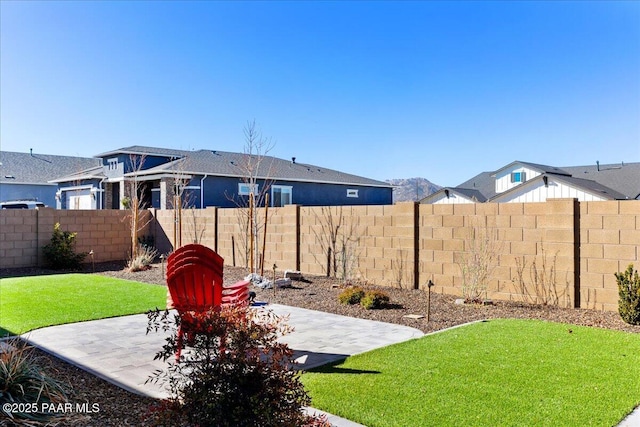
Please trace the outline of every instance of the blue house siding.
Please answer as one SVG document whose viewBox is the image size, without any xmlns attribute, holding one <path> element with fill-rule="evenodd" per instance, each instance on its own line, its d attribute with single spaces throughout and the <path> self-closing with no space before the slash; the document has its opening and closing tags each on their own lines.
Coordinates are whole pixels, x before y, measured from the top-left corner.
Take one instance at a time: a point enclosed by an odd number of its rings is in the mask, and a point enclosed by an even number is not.
<svg viewBox="0 0 640 427">
<path fill-rule="evenodd" d="M 392 188 L 378 188 L 366 186 L 301 182 L 283 181 L 274 181 L 270 185 L 289 186 L 292 191 L 292 204 L 307 206 L 336 205 L 373 205 L 392 204 Z M 207 177 L 204 181 L 204 207 L 210 206 L 227 207 L 237 207 L 239 198 L 238 193 L 238 184 L 244 181 L 237 178 L 225 177 Z M 200 192 L 193 189 L 191 198 L 195 207 L 200 207 Z M 200 186 L 201 177 L 196 177 L 191 181 L 190 186 Z M 358 197 L 347 197 L 347 190 L 356 190 Z M 264 181 L 258 181 L 259 191 L 263 191 Z"/>
<path fill-rule="evenodd" d="M 55 197 L 57 189 L 57 185 L 53 184 L 49 185 L 45 184 L 20 184 L 0 183 L 0 201 L 25 200 L 35 200 L 43 202 L 46 206 L 53 207 L 57 206 Z"/>
<path fill-rule="evenodd" d="M 334 206 L 347 205 L 371 205 L 392 204 L 392 188 L 378 188 L 365 186 L 338 184 L 330 184 L 299 182 L 276 182 L 275 185 L 287 185 L 292 187 L 292 203 L 305 206 L 336 205 Z M 347 190 L 355 190 L 357 197 L 348 197 Z"/>
<path fill-rule="evenodd" d="M 141 155 L 136 156 L 142 163 L 141 165 L 137 164 L 136 165 L 132 164 L 131 154 L 119 154 L 115 156 L 109 156 L 102 159 L 102 163 L 105 171 L 105 175 L 112 177 L 121 176 L 128 173 L 134 172 L 134 166 L 139 167 L 139 169 L 144 170 L 165 164 L 170 160 L 168 158 L 160 156 L 153 156 L 149 155 L 145 156 L 143 160 Z M 115 170 L 114 168 L 110 167 L 112 159 L 117 159 Z"/>
<path fill-rule="evenodd" d="M 102 169 L 92 172 L 91 178 L 99 178 L 94 183 L 91 194 L 98 207 L 119 209 L 123 183 L 132 178 L 134 171 L 131 166 L 131 154 L 143 159 L 138 176 L 143 204 L 161 209 L 173 209 L 174 186 L 187 176 L 191 178 L 182 195 L 183 206 L 199 208 L 212 207 L 235 207 L 246 204 L 246 195 L 239 195 L 239 185 L 244 183 L 243 175 L 246 170 L 242 167 L 249 159 L 247 154 L 207 150 L 189 151 L 137 146 L 132 146 L 100 154 Z M 387 183 L 308 164 L 265 156 L 256 166 L 252 173 L 261 176 L 270 176 L 275 178 L 266 182 L 273 186 L 282 186 L 281 191 L 269 188 L 270 205 L 294 204 L 308 206 L 337 205 L 375 205 L 392 204 L 392 187 Z M 90 200 L 81 195 L 73 197 L 73 204 L 86 206 Z M 258 180 L 259 192 L 264 195 L 265 180 Z M 57 180 L 62 183 L 78 182 L 69 176 Z"/>
</svg>

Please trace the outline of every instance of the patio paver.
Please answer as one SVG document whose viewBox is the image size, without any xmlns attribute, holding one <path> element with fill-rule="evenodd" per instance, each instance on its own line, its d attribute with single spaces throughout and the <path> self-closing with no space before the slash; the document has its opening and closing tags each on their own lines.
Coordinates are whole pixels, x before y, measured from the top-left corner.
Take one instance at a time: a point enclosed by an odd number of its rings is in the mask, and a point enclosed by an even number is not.
<svg viewBox="0 0 640 427">
<path fill-rule="evenodd" d="M 169 393 L 156 384 L 145 384 L 146 379 L 157 369 L 163 369 L 166 365 L 161 361 L 154 361 L 153 357 L 162 347 L 166 335 L 162 332 L 145 334 L 148 316 L 142 314 L 48 327 L 32 331 L 23 336 L 32 344 L 129 391 L 158 398 L 165 397 Z M 288 324 L 295 328 L 294 332 L 282 338 L 293 350 L 300 369 L 308 369 L 340 360 L 352 355 L 423 336 L 420 330 L 405 326 L 354 318 L 282 305 L 271 304 L 262 308 L 271 310 L 279 316 L 289 315 Z M 352 427 L 358 424 L 328 414 L 333 426 Z"/>
</svg>

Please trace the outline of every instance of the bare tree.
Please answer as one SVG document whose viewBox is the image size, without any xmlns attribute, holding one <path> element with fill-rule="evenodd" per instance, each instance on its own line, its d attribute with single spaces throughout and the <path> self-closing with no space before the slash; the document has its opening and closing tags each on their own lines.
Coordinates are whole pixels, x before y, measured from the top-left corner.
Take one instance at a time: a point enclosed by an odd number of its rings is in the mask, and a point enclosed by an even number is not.
<svg viewBox="0 0 640 427">
<path fill-rule="evenodd" d="M 242 157 L 236 166 L 237 167 L 246 191 L 244 195 L 231 196 L 227 194 L 227 198 L 237 205 L 238 223 L 243 231 L 239 237 L 239 243 L 244 255 L 245 265 L 249 267 L 253 273 L 257 272 L 261 263 L 260 254 L 260 236 L 264 233 L 268 218 L 262 217 L 267 215 L 266 211 L 261 213 L 260 207 L 268 205 L 268 196 L 273 183 L 272 174 L 272 158 L 267 155 L 275 145 L 272 139 L 264 137 L 254 120 L 248 122 L 243 130 L 245 141 L 244 152 Z"/>
<path fill-rule="evenodd" d="M 549 255 L 540 241 L 538 252 L 540 256 L 540 260 L 538 262 L 538 255 L 534 256 L 529 269 L 530 285 L 527 284 L 524 275 L 527 265 L 525 256 L 515 258 L 516 266 L 516 279 L 512 280 L 516 284 L 516 288 L 521 295 L 524 301 L 536 304 L 549 305 L 560 305 L 563 297 L 567 298 L 569 294 L 569 285 L 567 280 L 563 286 L 558 284 L 557 275 L 557 258 L 558 254 Z"/>
<path fill-rule="evenodd" d="M 497 264 L 501 248 L 501 243 L 498 237 L 497 229 L 488 226 L 486 217 L 483 224 L 476 224 L 470 227 L 468 236 L 464 243 L 464 251 L 459 253 L 458 252 L 457 263 L 461 270 L 462 278 L 462 294 L 466 302 L 480 302 L 483 298 L 487 298 L 488 283 Z"/>
<path fill-rule="evenodd" d="M 344 215 L 342 206 L 331 207 L 329 206 L 322 206 L 320 215 L 316 214 L 316 221 L 320 226 L 320 230 L 314 230 L 316 241 L 321 247 L 322 256 L 314 255 L 317 262 L 324 262 L 323 258 L 326 254 L 327 272 L 327 276 L 336 277 L 340 277 L 346 281 L 350 279 L 354 270 L 357 268 L 359 256 L 359 244 L 361 236 L 358 221 L 348 220 Z"/>
<path fill-rule="evenodd" d="M 183 212 L 186 209 L 194 206 L 195 199 L 191 193 L 187 192 L 187 187 L 191 181 L 192 177 L 184 172 L 185 166 L 185 159 L 175 159 L 172 164 L 172 168 L 173 176 L 168 183 L 168 187 L 171 191 L 171 197 L 169 197 L 167 203 L 168 207 L 172 209 L 174 214 L 173 241 L 174 250 L 182 246 Z M 193 212 L 194 233 L 197 235 L 198 231 L 195 225 L 195 213 Z M 195 237 L 194 242 L 199 240 Z"/>
<path fill-rule="evenodd" d="M 139 256 L 139 233 L 150 223 L 150 218 L 142 215 L 142 211 L 151 205 L 147 193 L 147 183 L 141 180 L 139 175 L 143 168 L 146 160 L 146 155 L 129 154 L 129 164 L 131 171 L 125 182 L 125 195 L 122 201 L 122 205 L 130 211 L 129 217 L 130 225 L 131 246 L 132 248 L 131 259 L 134 260 Z"/>
</svg>

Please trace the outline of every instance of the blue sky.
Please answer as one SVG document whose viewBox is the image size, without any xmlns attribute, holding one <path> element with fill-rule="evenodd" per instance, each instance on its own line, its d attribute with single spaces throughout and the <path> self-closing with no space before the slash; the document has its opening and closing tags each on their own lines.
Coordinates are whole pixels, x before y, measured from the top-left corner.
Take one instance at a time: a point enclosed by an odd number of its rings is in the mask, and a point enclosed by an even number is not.
<svg viewBox="0 0 640 427">
<path fill-rule="evenodd" d="M 254 119 L 275 145 L 269 154 L 378 179 L 424 177 L 440 185 L 454 186 L 481 172 L 498 169 L 516 159 L 558 166 L 640 161 L 640 2 L 547 2 L 382 2 L 204 2 L 0 1 L 0 145 L 1 150 L 87 156 L 134 144 L 185 149 L 212 149 L 243 152 L 243 128 Z"/>
</svg>

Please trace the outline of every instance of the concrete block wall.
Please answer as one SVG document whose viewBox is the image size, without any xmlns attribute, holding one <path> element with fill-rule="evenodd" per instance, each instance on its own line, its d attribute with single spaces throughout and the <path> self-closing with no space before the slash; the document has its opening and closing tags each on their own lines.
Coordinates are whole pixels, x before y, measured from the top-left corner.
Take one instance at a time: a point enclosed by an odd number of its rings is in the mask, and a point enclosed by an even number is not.
<svg viewBox="0 0 640 427">
<path fill-rule="evenodd" d="M 268 212 L 268 222 L 266 230 L 266 235 L 264 259 L 264 274 L 269 277 L 272 276 L 267 272 L 272 272 L 275 263 L 278 270 L 299 270 L 299 240 L 298 219 L 300 207 L 295 205 L 288 205 L 288 206 L 276 208 L 270 208 Z M 259 251 L 261 251 L 263 246 L 263 228 L 261 228 L 258 245 Z M 262 224 L 264 221 L 264 210 L 258 219 Z"/>
<path fill-rule="evenodd" d="M 209 207 L 205 209 L 184 209 L 181 211 L 182 219 L 182 224 L 177 223 L 175 214 L 173 210 L 161 210 L 153 209 L 150 211 L 155 220 L 151 225 L 149 233 L 154 237 L 156 247 L 161 254 L 168 254 L 172 252 L 175 246 L 184 245 L 191 243 L 199 243 L 215 249 L 216 245 L 217 235 L 216 229 L 217 225 L 217 207 Z"/>
<path fill-rule="evenodd" d="M 38 265 L 38 218 L 39 210 L 0 210 L 0 268 L 28 267 Z"/>
<path fill-rule="evenodd" d="M 462 268 L 470 263 L 470 254 L 481 251 L 480 242 L 486 241 L 486 252 L 494 254 L 494 260 L 488 264 L 490 273 L 486 289 L 486 298 L 527 301 L 541 303 L 552 301 L 563 306 L 573 306 L 574 266 L 574 244 L 573 199 L 550 201 L 546 203 L 534 203 L 434 205 L 420 205 L 419 228 L 419 243 L 421 288 L 430 279 L 436 284 L 434 291 L 457 295 L 461 295 L 463 284 Z"/>
<path fill-rule="evenodd" d="M 460 265 L 473 246 L 472 232 L 479 233 L 483 230 L 495 237 L 496 263 L 487 286 L 487 297 L 496 299 L 554 303 L 564 306 L 616 311 L 618 296 L 614 273 L 625 270 L 629 263 L 640 269 L 640 201 L 578 202 L 573 199 L 557 199 L 543 203 L 529 203 L 446 205 L 417 205 L 411 202 L 387 206 L 306 207 L 290 206 L 270 209 L 266 236 L 265 273 L 276 263 L 279 270 L 296 269 L 308 274 L 325 275 L 327 270 L 327 236 L 330 221 L 335 227 L 341 217 L 339 241 L 348 241 L 347 271 L 350 278 L 388 286 L 424 289 L 430 279 L 436 284 L 435 291 L 461 296 L 462 278 Z M 0 210 L 0 268 L 36 266 L 42 263 L 41 248 L 49 242 L 55 222 L 60 222 L 64 230 L 77 232 L 77 251 L 94 250 L 95 262 L 128 259 L 130 252 L 128 211 L 62 211 L 47 208 L 36 210 Z M 208 208 L 183 212 L 182 244 L 190 243 L 198 236 L 199 241 L 217 251 L 229 265 L 246 266 L 245 245 L 246 230 L 241 226 L 243 211 L 239 209 Z M 140 234 L 154 236 L 157 249 L 168 254 L 174 248 L 174 213 L 170 210 L 151 210 L 147 215 L 154 218 Z M 260 249 L 263 242 L 260 238 L 256 244 Z"/>
<path fill-rule="evenodd" d="M 329 230 L 338 228 L 336 249 L 340 251 L 345 241 L 347 246 L 345 264 L 338 265 L 339 277 L 346 273 L 348 279 L 363 280 L 387 286 L 397 286 L 413 288 L 416 277 L 414 267 L 415 252 L 414 250 L 415 204 L 410 202 L 384 206 L 304 207 L 300 207 L 300 270 L 315 274 L 326 274 L 329 244 L 331 234 Z"/>
<path fill-rule="evenodd" d="M 174 247 L 174 212 L 171 210 L 162 210 L 152 209 L 151 211 L 152 215 L 155 220 L 151 225 L 150 230 L 150 235 L 152 235 L 154 239 L 156 248 L 161 254 L 168 254 L 172 252 Z"/>
<path fill-rule="evenodd" d="M 0 210 L 0 267 L 4 268 L 25 267 L 43 265 L 42 248 L 50 242 L 55 223 L 60 223 L 62 231 L 68 231 L 77 233 L 75 241 L 77 252 L 88 252 L 93 251 L 95 262 L 99 262 L 126 259 L 130 256 L 130 231 L 127 211 L 99 210 L 56 210 L 52 208 L 43 208 L 35 210 Z M 150 213 L 143 213 L 144 217 L 149 219 L 140 221 L 146 224 L 151 218 Z M 91 258 L 87 257 L 85 262 L 90 262 Z"/>
<path fill-rule="evenodd" d="M 243 230 L 242 224 L 246 224 L 247 219 L 247 210 L 240 208 L 222 208 L 217 211 L 218 232 L 217 237 L 217 251 L 224 259 L 227 265 L 248 266 L 248 256 L 247 256 L 249 244 L 247 240 L 247 230 Z"/>
<path fill-rule="evenodd" d="M 343 242 L 348 241 L 345 259 L 347 263 L 336 269 L 342 272 L 355 277 L 361 277 L 362 263 L 369 261 L 365 248 L 366 231 L 373 217 L 367 218 L 368 208 L 375 208 L 364 206 L 357 207 L 351 206 L 334 206 L 332 207 L 301 207 L 299 224 L 300 240 L 300 270 L 314 274 L 326 275 L 328 270 L 332 273 L 334 269 L 333 261 L 328 260 L 329 250 L 332 250 L 332 260 L 334 250 L 339 252 Z M 330 242 L 335 239 L 335 245 Z"/>
<path fill-rule="evenodd" d="M 623 272 L 631 263 L 635 269 L 640 269 L 640 201 L 581 202 L 579 211 L 580 221 L 580 249 L 581 307 L 601 310 L 616 311 L 618 306 L 618 290 L 614 272 Z"/>
<path fill-rule="evenodd" d="M 94 210 L 52 210 L 45 210 L 41 224 L 47 224 L 52 232 L 54 223 L 60 223 L 62 229 L 77 233 L 76 240 L 76 252 L 88 252 L 93 251 L 95 262 L 129 259 L 131 251 L 130 211 Z M 152 219 L 150 213 L 146 211 L 140 214 L 139 235 L 145 235 Z M 48 244 L 50 233 L 48 239 L 41 226 L 40 236 L 44 236 Z M 88 256 L 85 261 L 91 261 Z"/>
</svg>

